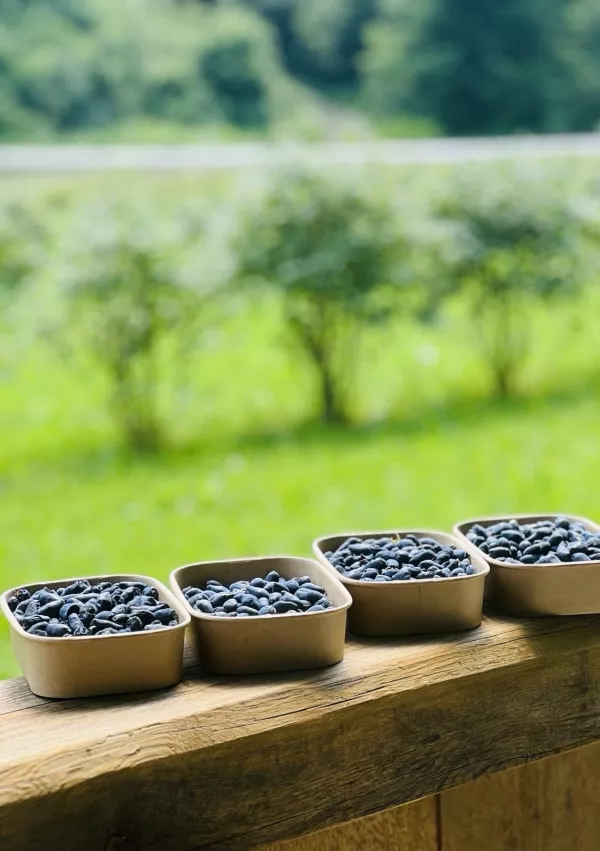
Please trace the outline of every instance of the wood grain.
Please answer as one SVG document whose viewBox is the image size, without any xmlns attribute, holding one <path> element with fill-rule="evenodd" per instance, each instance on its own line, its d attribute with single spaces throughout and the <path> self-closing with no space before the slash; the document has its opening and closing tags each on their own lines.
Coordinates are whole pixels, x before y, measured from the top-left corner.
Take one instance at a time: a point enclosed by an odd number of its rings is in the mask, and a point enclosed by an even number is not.
<svg viewBox="0 0 600 851">
<path fill-rule="evenodd" d="M 438 851 L 437 809 L 435 796 L 424 799 L 357 820 L 352 821 L 300 838 L 263 847 L 260 851 Z"/>
<path fill-rule="evenodd" d="M 441 794 L 441 851 L 469 851 L 484 848 L 488 851 L 597 851 L 600 845 L 600 744 L 596 744 L 483 778 Z"/>
<path fill-rule="evenodd" d="M 179 688 L 151 695 L 56 702 L 19 700 L 13 683 L 0 687 L 0 828 L 2 851 L 59 848 L 63 851 L 135 851 L 250 848 L 298 836 L 423 797 L 489 773 L 600 739 L 600 617 L 524 620 L 486 619 L 482 628 L 460 636 L 423 640 L 351 641 L 344 663 L 323 671 L 238 679 L 208 678 L 192 668 Z"/>
</svg>

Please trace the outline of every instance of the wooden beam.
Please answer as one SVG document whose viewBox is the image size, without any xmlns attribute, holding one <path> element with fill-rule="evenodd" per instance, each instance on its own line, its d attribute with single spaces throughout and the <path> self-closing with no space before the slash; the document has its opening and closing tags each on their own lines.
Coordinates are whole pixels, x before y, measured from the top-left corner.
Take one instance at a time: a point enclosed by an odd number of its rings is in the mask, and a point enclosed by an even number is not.
<svg viewBox="0 0 600 851">
<path fill-rule="evenodd" d="M 589 746 L 485 777 L 443 793 L 440 797 L 440 827 L 443 838 L 442 851 L 504 851 L 509 848 L 514 851 L 598 851 L 600 844 L 600 743 Z"/>
<path fill-rule="evenodd" d="M 301 838 L 261 847 L 261 851 L 440 851 L 440 839 L 438 835 L 438 804 L 437 797 L 433 796 L 376 814 L 341 824 Z"/>
<path fill-rule="evenodd" d="M 191 668 L 180 687 L 156 694 L 57 702 L 33 699 L 21 681 L 0 684 L 0 834 L 3 851 L 57 847 L 64 851 L 152 851 L 156 849 L 244 849 L 291 838 L 432 794 L 482 775 L 600 739 L 600 616 L 522 621 L 486 619 L 481 629 L 458 636 L 414 640 L 350 641 L 345 662 L 325 671 L 236 679 L 210 678 Z"/>
</svg>

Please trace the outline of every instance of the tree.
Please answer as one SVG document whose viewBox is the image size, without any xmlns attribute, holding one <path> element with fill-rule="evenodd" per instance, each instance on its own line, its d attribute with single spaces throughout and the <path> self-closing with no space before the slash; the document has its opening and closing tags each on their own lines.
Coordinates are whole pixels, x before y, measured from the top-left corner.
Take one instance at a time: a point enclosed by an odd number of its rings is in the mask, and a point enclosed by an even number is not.
<svg viewBox="0 0 600 851">
<path fill-rule="evenodd" d="M 14 308 L 18 298 L 40 264 L 41 251 L 44 240 L 44 233 L 33 212 L 24 204 L 14 201 L 5 201 L 0 207 L 0 336 L 4 335 L 9 329 Z"/>
<path fill-rule="evenodd" d="M 260 199 L 243 217 L 235 245 L 239 277 L 253 287 L 266 285 L 280 294 L 287 326 L 316 374 L 319 390 L 321 417 L 327 423 L 345 423 L 349 418 L 348 391 L 362 324 L 379 320 L 386 314 L 377 296 L 389 279 L 393 252 L 396 247 L 393 219 L 384 205 L 368 198 L 361 189 L 330 178 L 323 178 L 309 171 L 276 176 Z"/>
<path fill-rule="evenodd" d="M 465 302 L 470 314 L 473 339 L 478 342 L 492 377 L 495 394 L 506 397 L 515 391 L 519 374 L 531 343 L 531 307 L 542 299 L 573 293 L 578 282 L 581 224 L 577 207 L 560 181 L 545 173 L 537 173 L 529 166 L 528 171 L 515 167 L 497 172 L 463 172 L 449 185 L 447 197 L 438 205 L 436 222 L 430 233 L 431 240 L 427 249 L 433 276 L 432 294 L 436 299 L 457 295 Z"/>
<path fill-rule="evenodd" d="M 319 88 L 336 88 L 354 90 L 358 83 L 357 59 L 363 47 L 363 26 L 376 15 L 376 0 L 282 0 L 243 0 L 244 4 L 260 12 L 272 25 L 277 34 L 284 61 L 288 70 L 301 79 Z"/>
<path fill-rule="evenodd" d="M 424 0 L 419 4 L 404 0 L 380 0 L 381 16 L 370 28 L 363 62 L 365 103 L 381 113 L 397 112 L 432 118 L 447 132 L 454 135 L 500 134 L 515 132 L 544 132 L 592 129 L 600 117 L 600 9 L 592 0 L 494 0 Z"/>
<path fill-rule="evenodd" d="M 0 136 L 47 135 L 114 126 L 122 122 L 148 117 L 157 120 L 199 125 L 233 124 L 242 127 L 266 125 L 282 102 L 280 87 L 285 80 L 268 23 L 250 10 L 219 5 L 208 7 L 188 3 L 177 5 L 169 0 L 138 0 L 134 3 L 107 3 L 103 0 L 35 0 L 0 0 Z"/>
<path fill-rule="evenodd" d="M 186 214 L 182 211 L 167 220 L 154 209 L 143 206 L 141 201 L 137 206 L 114 203 L 80 212 L 81 229 L 69 232 L 69 240 L 76 247 L 66 254 L 63 273 L 66 307 L 66 328 L 73 331 L 78 343 L 87 349 L 102 367 L 112 387 L 112 412 L 126 443 L 133 450 L 153 451 L 159 448 L 165 437 L 158 402 L 162 385 L 162 354 L 165 343 L 172 336 L 182 339 L 186 328 L 197 321 L 202 299 L 211 293 L 211 283 L 200 270 L 198 248 L 201 226 L 196 214 Z"/>
</svg>

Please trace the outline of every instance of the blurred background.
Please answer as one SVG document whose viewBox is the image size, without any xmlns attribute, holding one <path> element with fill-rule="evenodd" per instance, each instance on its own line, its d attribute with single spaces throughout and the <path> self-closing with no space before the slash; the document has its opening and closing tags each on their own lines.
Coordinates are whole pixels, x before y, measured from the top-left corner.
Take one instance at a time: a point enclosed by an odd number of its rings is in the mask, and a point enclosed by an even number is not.
<svg viewBox="0 0 600 851">
<path fill-rule="evenodd" d="M 32 581 L 116 572 L 147 572 L 164 579 L 174 566 L 195 560 L 267 553 L 309 554 L 312 539 L 328 532 L 413 526 L 447 529 L 458 519 L 492 513 L 559 511 L 599 518 L 600 308 L 600 6 L 593 0 L 202 0 L 0 0 L 0 588 Z M 0 623 L 0 676 L 16 675 L 4 622 Z M 125 145 L 130 169 L 104 170 L 103 163 L 117 151 L 104 145 Z M 205 166 L 186 169 L 183 145 L 192 145 Z"/>
</svg>

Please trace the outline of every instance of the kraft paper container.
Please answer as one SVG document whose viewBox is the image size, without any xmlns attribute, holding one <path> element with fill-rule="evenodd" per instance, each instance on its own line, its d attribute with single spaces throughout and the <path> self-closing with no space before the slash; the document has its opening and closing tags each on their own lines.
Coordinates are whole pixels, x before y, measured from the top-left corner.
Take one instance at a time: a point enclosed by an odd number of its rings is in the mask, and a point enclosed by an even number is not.
<svg viewBox="0 0 600 851">
<path fill-rule="evenodd" d="M 166 586 L 151 577 L 140 575 L 102 575 L 91 577 L 80 577 L 16 587 L 25 587 L 32 593 L 46 586 L 50 590 L 68 585 L 79 578 L 86 578 L 93 584 L 101 582 L 139 581 L 156 588 L 161 599 L 178 613 L 179 625 L 159 630 L 118 635 L 53 638 L 30 635 L 21 627 L 9 608 L 7 600 L 17 588 L 10 589 L 0 597 L 0 606 L 9 623 L 12 649 L 32 692 L 42 697 L 55 698 L 71 698 L 156 689 L 174 685 L 181 679 L 185 629 L 190 619 L 185 609 Z"/>
<path fill-rule="evenodd" d="M 490 604 L 500 611 L 514 616 L 539 616 L 570 615 L 600 613 L 600 562 L 567 562 L 559 564 L 537 565 L 510 565 L 490 557 L 476 547 L 476 551 L 487 561 L 491 568 L 488 595 Z M 501 521 L 514 519 L 523 524 L 562 516 L 572 521 L 579 521 L 592 531 L 600 530 L 598 525 L 583 516 L 556 514 L 512 515 L 479 518 L 462 521 L 454 526 L 454 533 L 464 542 L 470 543 L 465 535 L 474 524 L 489 526 Z"/>
<path fill-rule="evenodd" d="M 324 667 L 340 662 L 344 654 L 347 609 L 351 604 L 351 598 L 341 583 L 324 567 L 312 559 L 282 556 L 265 557 L 196 563 L 180 567 L 172 572 L 170 579 L 174 591 L 191 616 L 190 639 L 200 665 L 207 670 L 219 674 L 244 674 Z M 299 615 L 260 615 L 244 618 L 230 618 L 204 614 L 189 606 L 182 589 L 188 586 L 203 587 L 208 580 L 215 579 L 227 585 L 235 581 L 264 577 L 270 570 L 276 570 L 286 579 L 308 575 L 313 582 L 324 587 L 333 605 L 327 610 Z"/>
<path fill-rule="evenodd" d="M 460 631 L 475 628 L 481 624 L 484 586 L 489 567 L 473 547 L 446 533 L 427 530 L 402 529 L 390 531 L 340 533 L 319 538 L 313 542 L 313 550 L 317 557 L 343 584 L 351 594 L 353 603 L 348 616 L 348 628 L 354 634 L 373 637 Z M 324 557 L 326 552 L 335 550 L 348 538 L 352 536 L 362 539 L 374 537 L 402 537 L 409 534 L 435 539 L 444 545 L 451 545 L 466 550 L 478 573 L 471 576 L 384 582 L 366 582 L 345 577 Z"/>
</svg>

